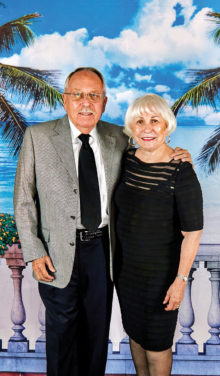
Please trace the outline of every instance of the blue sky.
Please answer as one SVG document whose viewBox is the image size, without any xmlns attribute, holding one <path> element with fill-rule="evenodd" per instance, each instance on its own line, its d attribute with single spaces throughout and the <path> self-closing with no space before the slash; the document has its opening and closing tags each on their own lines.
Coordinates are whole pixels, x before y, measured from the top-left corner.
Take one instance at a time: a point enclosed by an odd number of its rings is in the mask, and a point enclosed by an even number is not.
<svg viewBox="0 0 220 376">
<path fill-rule="evenodd" d="M 185 73 L 188 68 L 211 68 L 219 65 L 220 57 L 219 48 L 215 46 L 210 35 L 213 25 L 207 20 L 206 13 L 210 10 L 220 12 L 220 3 L 216 0 L 166 0 L 129 0 L 57 1 L 30 0 L 26 1 L 9 0 L 5 2 L 6 8 L 0 8 L 0 24 L 28 13 L 39 12 L 42 16 L 32 27 L 36 35 L 35 43 L 30 47 L 23 48 L 19 46 L 8 55 L 2 56 L 1 62 L 18 65 L 29 66 L 40 69 L 59 69 L 61 73 L 59 81 L 61 88 L 66 75 L 72 70 L 79 66 L 92 65 L 101 70 L 106 79 L 108 91 L 108 104 L 103 118 L 123 125 L 123 118 L 126 108 L 133 99 L 147 92 L 154 92 L 164 97 L 170 105 L 181 95 L 189 82 L 189 79 Z M 178 116 L 180 124 L 217 125 L 220 121 L 220 115 L 207 106 L 202 106 L 197 112 L 187 108 Z M 13 98 L 17 108 L 31 121 L 40 121 L 62 116 L 63 110 L 59 107 L 52 115 L 48 109 L 37 109 L 34 113 L 30 113 L 31 103 L 20 104 L 18 98 Z"/>
</svg>

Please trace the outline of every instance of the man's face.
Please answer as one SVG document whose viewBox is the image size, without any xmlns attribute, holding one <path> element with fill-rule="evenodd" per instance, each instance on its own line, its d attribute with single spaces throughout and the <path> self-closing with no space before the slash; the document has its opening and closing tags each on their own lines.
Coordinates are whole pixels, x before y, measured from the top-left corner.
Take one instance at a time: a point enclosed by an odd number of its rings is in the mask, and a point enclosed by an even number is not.
<svg viewBox="0 0 220 376">
<path fill-rule="evenodd" d="M 102 113 L 104 112 L 107 100 L 107 97 L 101 98 L 96 103 L 91 101 L 87 96 L 78 100 L 73 100 L 72 95 L 63 94 L 64 106 L 69 118 L 74 125 L 79 129 L 81 133 L 88 134 L 95 126 L 101 117 Z M 81 92 L 85 94 L 91 93 L 95 93 L 104 94 L 103 86 L 100 78 L 94 73 L 90 71 L 81 71 L 74 74 L 71 78 L 69 82 L 68 86 L 65 90 L 66 93 Z"/>
</svg>

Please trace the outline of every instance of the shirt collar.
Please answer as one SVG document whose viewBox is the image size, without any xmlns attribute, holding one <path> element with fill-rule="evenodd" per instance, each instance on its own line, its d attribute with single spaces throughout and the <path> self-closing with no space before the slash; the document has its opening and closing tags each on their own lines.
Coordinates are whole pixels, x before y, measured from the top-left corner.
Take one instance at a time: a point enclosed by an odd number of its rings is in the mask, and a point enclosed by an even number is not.
<svg viewBox="0 0 220 376">
<path fill-rule="evenodd" d="M 79 140 L 78 137 L 81 133 L 77 127 L 72 123 L 70 119 L 69 120 L 72 135 L 72 139 L 75 141 L 78 141 Z M 90 136 L 96 141 L 98 141 L 98 136 L 96 126 L 95 126 L 90 133 Z"/>
</svg>

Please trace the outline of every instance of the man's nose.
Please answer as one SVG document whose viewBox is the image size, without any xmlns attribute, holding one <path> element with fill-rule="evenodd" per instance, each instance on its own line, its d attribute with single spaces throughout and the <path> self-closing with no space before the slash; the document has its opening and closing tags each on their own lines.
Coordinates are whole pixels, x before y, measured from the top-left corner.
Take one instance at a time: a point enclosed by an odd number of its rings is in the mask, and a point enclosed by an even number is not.
<svg viewBox="0 0 220 376">
<path fill-rule="evenodd" d="M 83 95 L 81 99 L 81 103 L 82 102 L 85 104 L 90 104 L 91 102 L 89 99 L 89 97 L 87 93 L 83 93 Z"/>
</svg>

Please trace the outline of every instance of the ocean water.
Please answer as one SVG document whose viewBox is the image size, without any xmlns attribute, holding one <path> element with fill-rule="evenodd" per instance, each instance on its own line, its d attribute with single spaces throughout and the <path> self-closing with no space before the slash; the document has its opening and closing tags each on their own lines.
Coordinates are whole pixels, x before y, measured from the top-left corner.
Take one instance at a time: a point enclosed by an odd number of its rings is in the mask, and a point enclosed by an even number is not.
<svg viewBox="0 0 220 376">
<path fill-rule="evenodd" d="M 214 126 L 179 126 L 175 132 L 171 136 L 171 147 L 178 146 L 188 149 L 191 153 L 193 158 L 195 170 L 199 178 L 202 187 L 204 202 L 205 226 L 203 237 L 203 243 L 216 243 L 220 244 L 220 234 L 219 230 L 220 226 L 220 170 L 209 176 L 205 176 L 202 168 L 200 168 L 196 162 L 196 159 L 203 145 L 213 132 L 215 128 Z M 17 158 L 13 157 L 10 153 L 6 143 L 0 135 L 0 212 L 3 213 L 5 212 L 13 214 L 13 190 L 15 173 L 16 173 Z"/>
<path fill-rule="evenodd" d="M 13 195 L 14 181 L 16 170 L 17 162 L 17 158 L 13 157 L 10 153 L 6 143 L 2 138 L 0 134 L 0 212 L 3 213 L 8 213 L 13 214 Z"/>
</svg>

